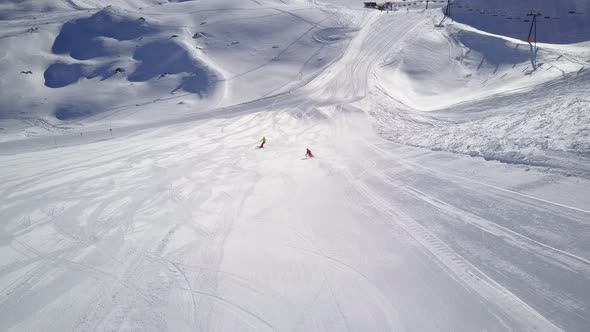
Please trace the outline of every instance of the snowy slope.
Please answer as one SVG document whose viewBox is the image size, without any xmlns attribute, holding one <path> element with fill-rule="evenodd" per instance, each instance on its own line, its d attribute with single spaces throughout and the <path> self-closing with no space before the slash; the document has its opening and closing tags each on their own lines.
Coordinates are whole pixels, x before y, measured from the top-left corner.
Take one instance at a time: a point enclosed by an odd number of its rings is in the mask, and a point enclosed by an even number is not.
<svg viewBox="0 0 590 332">
<path fill-rule="evenodd" d="M 91 0 L 7 1 L 0 4 L 0 306 L 0 331 L 286 331 L 590 331 L 590 150 L 589 47 L 583 15 L 559 22 L 561 29 L 540 30 L 545 38 L 536 51 L 510 26 L 495 26 L 493 14 L 471 23 L 467 0 L 453 3 L 451 19 L 443 19 L 444 1 L 400 3 L 389 13 L 363 8 L 358 1 L 321 0 L 153 1 L 128 0 L 110 1 Z M 531 1 L 470 1 L 472 7 L 485 6 L 491 12 L 526 10 Z M 553 0 L 541 0 L 538 7 L 564 9 Z M 262 135 L 268 139 L 264 149 L 255 149 Z M 566 28 L 575 39 L 560 39 Z M 584 3 L 567 3 L 582 12 Z M 317 157 L 303 157 L 309 147 Z"/>
<path fill-rule="evenodd" d="M 16 19 L 0 21 L 5 31 L 0 43 L 4 52 L 0 70 L 7 73 L 0 81 L 2 104 L 0 126 L 4 128 L 3 140 L 97 126 L 108 126 L 155 121 L 159 119 L 183 116 L 225 105 L 231 105 L 279 92 L 304 80 L 335 58 L 355 27 L 351 17 L 303 5 L 296 5 L 293 12 L 282 9 L 285 5 L 275 0 L 265 7 L 251 1 L 235 1 L 228 4 L 215 1 L 190 1 L 130 9 L 129 5 L 79 11 L 55 11 L 41 19 Z M 105 122 L 104 117 L 117 113 Z"/>
<path fill-rule="evenodd" d="M 560 330 L 579 331 L 586 327 L 587 281 L 589 249 L 587 244 L 589 213 L 586 181 L 550 177 L 538 171 L 526 172 L 503 165 L 393 147 L 373 135 L 360 114 L 334 118 L 332 122 L 302 121 L 292 116 L 290 108 L 275 112 L 259 112 L 237 117 L 178 125 L 96 143 L 59 149 L 61 158 L 55 158 L 55 149 L 2 157 L 3 232 L 2 299 L 2 330 L 122 330 L 126 329 L 157 330 L 375 330 L 437 331 L 444 330 Z M 264 152 L 252 148 L 261 130 L 270 138 Z M 317 159 L 300 160 L 309 141 Z M 552 194 L 566 190 L 571 194 L 566 197 Z"/>
</svg>

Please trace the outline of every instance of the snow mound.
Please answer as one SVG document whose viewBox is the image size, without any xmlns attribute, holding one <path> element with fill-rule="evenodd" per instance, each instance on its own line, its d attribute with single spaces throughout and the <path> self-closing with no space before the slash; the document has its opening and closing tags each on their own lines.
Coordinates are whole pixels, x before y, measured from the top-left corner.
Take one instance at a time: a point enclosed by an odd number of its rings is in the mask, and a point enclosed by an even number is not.
<svg viewBox="0 0 590 332">
<path fill-rule="evenodd" d="M 378 79 L 378 85 L 392 97 L 417 110 L 430 111 L 473 99 L 482 98 L 489 95 L 532 85 L 530 79 L 532 55 L 530 50 L 527 46 L 492 36 L 480 34 L 469 30 L 450 30 L 448 34 L 436 31 L 432 33 L 418 35 L 408 40 L 402 51 L 392 55 L 392 59 L 381 66 L 376 72 Z"/>
<path fill-rule="evenodd" d="M 121 47 L 118 42 L 125 41 L 129 41 L 149 34 L 155 32 L 155 29 L 151 27 L 141 20 L 135 20 L 122 15 L 111 9 L 108 8 L 100 11 L 88 18 L 82 18 L 65 23 L 62 28 L 60 33 L 53 44 L 52 51 L 56 54 L 68 54 L 72 57 L 79 60 L 86 60 L 104 56 L 110 56 L 116 54 L 121 51 Z"/>
<path fill-rule="evenodd" d="M 174 93 L 179 90 L 196 94 L 202 97 L 212 93 L 218 80 L 217 74 L 204 63 L 197 59 L 196 51 L 192 50 L 178 38 L 163 37 L 157 25 L 148 25 L 144 19 L 137 19 L 127 16 L 112 8 L 106 8 L 89 17 L 77 19 L 64 24 L 50 49 L 55 55 L 69 55 L 65 62 L 63 56 L 48 66 L 43 75 L 45 87 L 56 89 L 71 87 L 70 94 L 74 94 L 81 88 L 75 83 L 84 83 L 81 79 L 92 80 L 99 77 L 102 82 L 116 75 L 120 84 L 124 82 L 142 83 L 148 89 L 164 89 Z M 74 120 L 101 112 L 98 101 L 92 102 L 87 99 L 85 103 L 61 102 L 54 110 L 55 117 L 59 120 Z"/>
<path fill-rule="evenodd" d="M 561 79 L 537 86 L 535 90 L 512 94 L 495 95 L 488 98 L 454 106 L 439 112 L 417 114 L 413 111 L 403 111 L 397 106 L 390 106 L 391 111 L 373 113 L 378 129 L 389 139 L 409 145 L 466 154 L 509 163 L 549 167 L 554 171 L 590 178 L 590 167 L 590 99 L 583 92 L 590 83 L 590 73 L 584 72 L 580 74 L 570 74 Z"/>
<path fill-rule="evenodd" d="M 147 81 L 163 75 L 176 74 L 181 74 L 181 83 L 175 90 L 182 89 L 188 92 L 196 93 L 201 95 L 206 93 L 213 89 L 216 79 L 215 74 L 208 70 L 206 65 L 197 60 L 184 45 L 178 43 L 172 40 L 150 42 L 140 47 L 136 51 L 133 58 L 141 62 L 137 68 L 128 78 L 130 81 L 137 82 Z"/>
<path fill-rule="evenodd" d="M 58 62 L 53 64 L 48 67 L 44 74 L 45 82 L 45 86 L 52 88 L 59 88 L 64 87 L 77 82 L 81 77 L 88 77 L 91 71 L 91 67 L 86 65 L 80 64 L 79 63 L 71 64 L 62 63 Z"/>
</svg>

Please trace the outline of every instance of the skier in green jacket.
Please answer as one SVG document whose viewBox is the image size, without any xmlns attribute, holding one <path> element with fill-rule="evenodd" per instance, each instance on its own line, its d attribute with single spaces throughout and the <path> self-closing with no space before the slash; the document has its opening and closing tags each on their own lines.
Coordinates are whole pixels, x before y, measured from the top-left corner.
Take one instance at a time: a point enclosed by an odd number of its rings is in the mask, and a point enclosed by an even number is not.
<svg viewBox="0 0 590 332">
<path fill-rule="evenodd" d="M 261 140 L 261 146 L 260 144 L 259 148 L 263 148 L 265 143 L 266 143 L 266 139 L 263 135 L 263 138 Z"/>
</svg>

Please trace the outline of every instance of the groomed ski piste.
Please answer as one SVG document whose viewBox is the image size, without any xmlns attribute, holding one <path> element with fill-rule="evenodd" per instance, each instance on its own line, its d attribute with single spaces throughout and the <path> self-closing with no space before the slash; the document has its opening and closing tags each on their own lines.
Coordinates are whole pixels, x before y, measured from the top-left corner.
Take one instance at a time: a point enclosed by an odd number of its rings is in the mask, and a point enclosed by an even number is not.
<svg viewBox="0 0 590 332">
<path fill-rule="evenodd" d="M 361 0 L 206 0 L 186 1 L 124 0 L 11 0 L 0 3 L 0 331 L 590 331 L 590 5 L 586 0 L 451 1 L 450 16 L 445 18 L 446 1 L 405 1 L 394 1 L 389 12 L 364 7 Z M 537 44 L 526 42 L 533 19 L 526 13 L 537 13 Z M 263 149 L 255 149 L 263 136 L 268 140 Z M 316 157 L 305 158 L 306 147 Z"/>
</svg>

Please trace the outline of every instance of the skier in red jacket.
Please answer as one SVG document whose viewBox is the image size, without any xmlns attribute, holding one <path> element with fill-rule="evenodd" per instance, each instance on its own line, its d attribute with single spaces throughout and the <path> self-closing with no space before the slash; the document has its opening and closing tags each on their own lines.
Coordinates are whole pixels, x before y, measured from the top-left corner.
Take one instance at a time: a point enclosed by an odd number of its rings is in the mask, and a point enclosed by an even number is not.
<svg viewBox="0 0 590 332">
<path fill-rule="evenodd" d="M 314 156 L 311 151 L 311 150 L 307 148 L 306 151 L 306 152 L 305 156 L 309 158 L 313 158 Z"/>
</svg>

